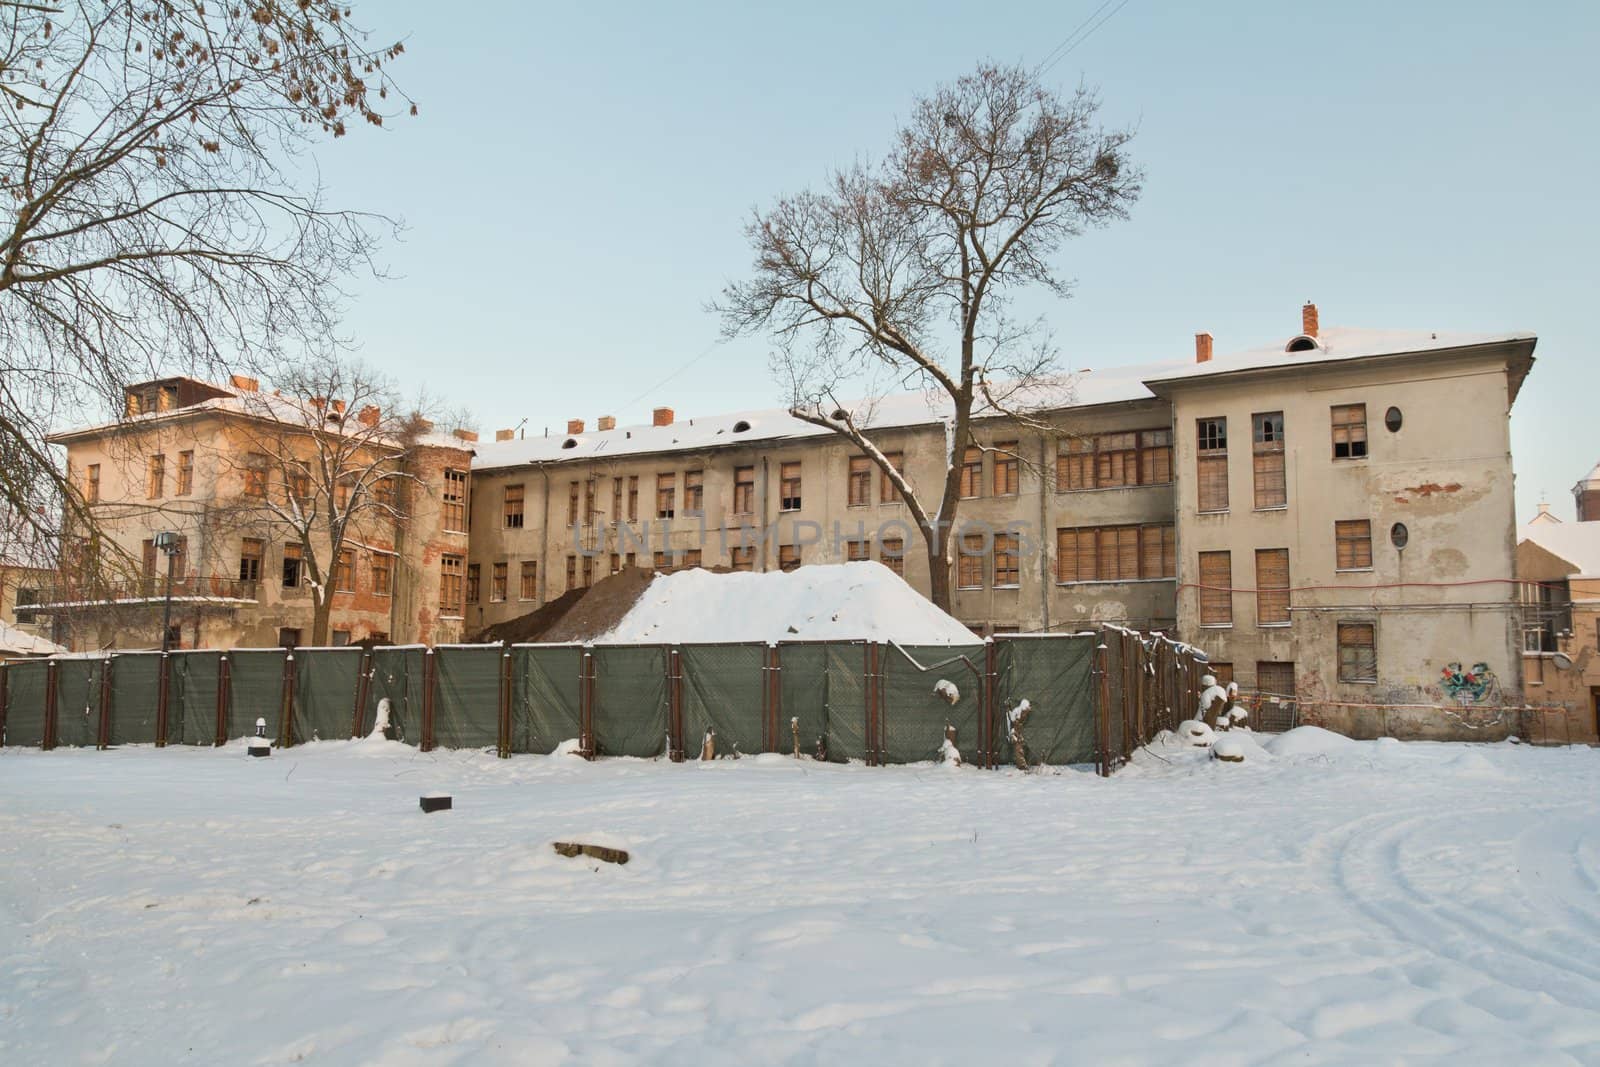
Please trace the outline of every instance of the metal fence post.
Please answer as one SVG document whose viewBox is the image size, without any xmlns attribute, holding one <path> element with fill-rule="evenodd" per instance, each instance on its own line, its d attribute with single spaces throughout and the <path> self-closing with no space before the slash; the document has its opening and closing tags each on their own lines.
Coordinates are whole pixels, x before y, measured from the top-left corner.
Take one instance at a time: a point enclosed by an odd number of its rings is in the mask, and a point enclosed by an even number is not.
<svg viewBox="0 0 1600 1067">
<path fill-rule="evenodd" d="M 593 710 L 596 667 L 591 649 L 585 647 L 580 657 L 579 696 L 580 738 L 580 753 L 587 759 L 592 760 L 596 757 L 593 724 Z"/>
<path fill-rule="evenodd" d="M 214 747 L 224 746 L 228 740 L 227 735 L 228 721 L 231 699 L 231 661 L 225 652 L 219 657 L 216 705 L 216 727 L 214 741 Z"/>
<path fill-rule="evenodd" d="M 284 661 L 280 710 L 279 747 L 284 749 L 294 744 L 294 723 L 296 672 L 296 660 L 292 650 L 286 653 Z"/>
<path fill-rule="evenodd" d="M 512 653 L 509 641 L 503 641 L 499 667 L 498 707 L 499 711 L 499 757 L 510 758 L 512 743 L 511 710 L 512 666 Z"/>
<path fill-rule="evenodd" d="M 681 653 L 677 647 L 669 646 L 666 651 L 668 714 L 668 757 L 673 762 L 682 762 L 685 758 L 685 747 L 682 696 L 682 672 Z"/>
<path fill-rule="evenodd" d="M 101 674 L 100 712 L 96 735 L 96 746 L 100 751 L 109 748 L 113 695 L 115 656 L 107 656 L 102 663 Z"/>
<path fill-rule="evenodd" d="M 4 747 L 6 730 L 6 724 L 9 700 L 9 665 L 0 664 L 0 747 Z"/>
<path fill-rule="evenodd" d="M 156 721 L 156 734 L 155 743 L 158 748 L 165 747 L 167 739 L 169 702 L 171 683 L 171 656 L 169 652 L 162 652 L 158 677 L 158 697 Z"/>
<path fill-rule="evenodd" d="M 363 649 L 358 674 L 352 722 L 352 738 L 360 738 L 364 719 L 365 705 L 370 694 L 370 686 L 373 668 L 373 653 L 371 649 Z"/>
<path fill-rule="evenodd" d="M 1105 635 L 1103 629 L 1097 633 L 1098 642 L 1094 654 L 1093 674 L 1094 679 L 1097 767 L 1097 773 L 1104 777 L 1109 777 L 1109 717 L 1110 713 L 1109 652 L 1104 640 Z"/>
<path fill-rule="evenodd" d="M 430 647 L 424 651 L 423 666 L 423 704 L 421 734 L 419 749 L 424 752 L 431 751 L 434 747 L 436 689 L 437 685 L 437 663 L 434 649 Z"/>
<path fill-rule="evenodd" d="M 41 746 L 42 750 L 50 750 L 56 747 L 57 731 L 59 676 L 60 662 L 52 660 L 46 664 L 46 685 L 44 715 L 44 726 Z"/>
</svg>

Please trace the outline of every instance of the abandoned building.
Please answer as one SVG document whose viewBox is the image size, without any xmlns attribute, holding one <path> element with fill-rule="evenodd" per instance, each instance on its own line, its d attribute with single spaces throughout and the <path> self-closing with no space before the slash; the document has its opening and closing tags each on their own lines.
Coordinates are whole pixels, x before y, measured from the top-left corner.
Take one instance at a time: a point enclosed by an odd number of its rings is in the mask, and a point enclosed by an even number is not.
<svg viewBox="0 0 1600 1067">
<path fill-rule="evenodd" d="M 1515 555 L 1524 604 L 1523 675 L 1527 700 L 1565 709 L 1565 720 L 1551 731 L 1556 739 L 1593 743 L 1600 742 L 1600 469 L 1598 465 L 1574 490 L 1578 521 L 1564 524 L 1541 505 L 1538 514 L 1521 528 Z"/>
<path fill-rule="evenodd" d="M 953 613 L 977 633 L 1068 631 L 1101 621 L 1175 633 L 1208 651 L 1220 679 L 1321 704 L 1335 727 L 1341 706 L 1507 701 L 1521 692 L 1524 636 L 1516 574 L 1509 411 L 1533 362 L 1533 334 L 1460 335 L 1319 327 L 1316 306 L 1306 304 L 1295 332 L 1260 348 L 1214 357 L 1211 335 L 1197 334 L 1193 357 L 1175 363 L 1078 371 L 1058 381 L 1028 423 L 990 411 L 974 420 L 974 441 L 960 449 L 962 502 L 955 538 Z M 626 566 L 768 570 L 826 562 L 878 559 L 926 594 L 930 576 L 921 537 L 889 479 L 845 439 L 779 409 L 684 419 L 663 406 L 646 426 L 573 419 L 562 434 L 527 437 L 503 430 L 490 442 L 433 433 L 405 456 L 421 494 L 404 520 L 365 533 L 336 558 L 333 640 L 453 641 L 522 614 Z M 131 389 L 129 419 L 59 435 L 75 478 L 126 551 L 146 564 L 135 588 L 107 599 L 148 611 L 156 597 L 153 533 L 169 526 L 188 539 L 180 555 L 186 645 L 277 644 L 306 634 L 311 607 L 296 557 L 311 550 L 262 517 L 247 531 L 236 518 L 251 497 L 296 491 L 262 476 L 235 429 L 257 384 L 237 377 L 227 389 L 181 379 Z M 869 438 L 915 488 L 939 483 L 947 449 L 943 414 L 920 394 L 881 399 L 868 416 Z M 150 646 L 160 627 L 141 626 L 74 637 L 74 647 Z M 75 592 L 41 606 L 70 617 Z"/>
</svg>

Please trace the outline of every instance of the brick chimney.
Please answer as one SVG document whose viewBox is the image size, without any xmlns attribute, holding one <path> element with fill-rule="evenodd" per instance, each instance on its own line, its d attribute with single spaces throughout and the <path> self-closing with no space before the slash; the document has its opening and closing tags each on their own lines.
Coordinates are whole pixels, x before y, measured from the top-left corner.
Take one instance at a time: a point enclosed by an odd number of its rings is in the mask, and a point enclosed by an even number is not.
<svg viewBox="0 0 1600 1067">
<path fill-rule="evenodd" d="M 572 419 L 567 422 L 566 431 L 568 435 L 578 435 L 584 433 L 585 424 L 583 420 L 579 419 Z"/>
<path fill-rule="evenodd" d="M 607 415 L 605 416 L 600 416 L 597 421 L 597 429 L 600 431 L 610 431 L 616 429 L 616 420 L 614 416 Z"/>
<path fill-rule="evenodd" d="M 674 413 L 673 409 L 666 407 L 658 407 L 653 410 L 653 416 L 652 425 L 658 427 L 672 426 L 674 420 Z"/>
<path fill-rule="evenodd" d="M 381 409 L 375 405 L 366 405 L 357 412 L 357 421 L 370 428 L 375 428 L 379 423 L 381 416 Z"/>
<path fill-rule="evenodd" d="M 1318 311 L 1315 304 L 1308 301 L 1302 306 L 1302 334 L 1314 338 L 1318 337 Z"/>
<path fill-rule="evenodd" d="M 1213 336 L 1207 332 L 1195 334 L 1196 358 L 1197 363 L 1211 362 L 1213 349 Z"/>
<path fill-rule="evenodd" d="M 455 437 L 464 442 L 471 443 L 475 443 L 479 440 L 479 436 L 477 432 L 463 428 L 457 428 L 452 431 Z"/>
<path fill-rule="evenodd" d="M 258 379 L 237 374 L 230 375 L 230 382 L 233 387 L 244 392 L 258 392 L 260 387 Z"/>
<path fill-rule="evenodd" d="M 498 442 L 513 440 L 515 436 L 515 429 L 498 429 L 495 434 L 495 441 Z"/>
</svg>

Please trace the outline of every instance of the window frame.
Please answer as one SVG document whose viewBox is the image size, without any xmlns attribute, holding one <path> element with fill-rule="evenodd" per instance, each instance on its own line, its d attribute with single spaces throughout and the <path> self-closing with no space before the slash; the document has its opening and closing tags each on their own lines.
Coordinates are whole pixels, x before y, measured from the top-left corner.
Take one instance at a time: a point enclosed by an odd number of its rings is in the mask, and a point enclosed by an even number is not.
<svg viewBox="0 0 1600 1067">
<path fill-rule="evenodd" d="M 872 471 L 873 461 L 868 455 L 848 456 L 847 479 L 847 507 L 865 507 L 871 505 Z"/>
<path fill-rule="evenodd" d="M 393 596 L 394 557 L 391 553 L 373 550 L 369 554 L 369 569 L 372 575 L 372 593 L 381 596 Z"/>
<path fill-rule="evenodd" d="M 732 498 L 731 503 L 733 516 L 749 516 L 755 514 L 756 500 L 755 465 L 737 466 L 733 470 Z"/>
<path fill-rule="evenodd" d="M 961 590 L 980 590 L 984 588 L 985 575 L 989 568 L 985 565 L 991 554 L 984 551 L 985 541 L 984 534 L 961 534 L 957 552 L 957 574 L 956 589 Z"/>
<path fill-rule="evenodd" d="M 1020 565 L 1021 547 L 1018 535 L 1010 533 L 995 533 L 993 540 L 993 558 L 992 573 L 993 589 L 1011 589 L 1020 588 Z"/>
<path fill-rule="evenodd" d="M 1292 625 L 1291 610 L 1292 602 L 1291 561 L 1289 548 L 1264 548 L 1255 550 L 1256 620 L 1258 628 L 1282 628 Z M 1282 584 L 1267 584 L 1268 579 L 1263 577 L 1263 563 L 1267 563 L 1267 574 L 1275 577 L 1281 560 Z"/>
<path fill-rule="evenodd" d="M 153 500 L 162 499 L 165 495 L 165 453 L 157 453 L 150 455 L 147 466 L 147 499 Z"/>
<path fill-rule="evenodd" d="M 439 607 L 441 618 L 464 618 L 464 601 L 463 597 L 466 566 L 465 557 L 458 553 L 442 553 L 440 557 L 440 586 Z"/>
<path fill-rule="evenodd" d="M 779 462 L 780 512 L 797 512 L 803 509 L 803 470 L 801 460 Z"/>
<path fill-rule="evenodd" d="M 525 522 L 526 490 L 525 483 L 512 483 L 502 486 L 502 529 L 523 529 Z"/>
<path fill-rule="evenodd" d="M 1358 519 L 1354 520 L 1335 520 L 1335 573 L 1353 573 L 1370 572 L 1374 571 L 1371 519 Z M 1352 562 L 1347 566 L 1343 561 L 1346 545 L 1351 546 Z M 1346 527 L 1363 527 L 1363 534 L 1359 536 L 1352 534 Z M 1365 558 L 1365 563 L 1358 562 L 1363 545 Z"/>
<path fill-rule="evenodd" d="M 671 472 L 656 472 L 655 517 L 659 519 L 672 519 L 676 517 L 677 491 L 677 471 Z"/>
<path fill-rule="evenodd" d="M 977 445 L 967 446 L 963 454 L 959 475 L 958 495 L 959 499 L 978 499 L 982 498 L 983 480 L 983 449 Z"/>
<path fill-rule="evenodd" d="M 1124 583 L 1138 581 L 1171 581 L 1176 579 L 1176 528 L 1174 523 L 1144 523 L 1140 524 L 1114 524 L 1057 528 L 1054 576 L 1056 585 Z M 1101 567 L 1101 546 L 1107 534 L 1114 549 L 1110 554 L 1112 566 Z M 1132 541 L 1134 558 L 1128 559 L 1124 541 Z M 1125 563 L 1132 567 L 1132 576 L 1122 575 Z M 1155 537 L 1154 551 L 1150 543 L 1152 533 Z M 1150 574 L 1152 569 L 1162 573 Z"/>
<path fill-rule="evenodd" d="M 538 598 L 538 560 L 521 560 L 519 570 L 519 595 L 518 600 L 524 602 L 536 602 Z"/>
<path fill-rule="evenodd" d="M 1231 509 L 1228 462 L 1227 417 L 1222 416 L 1196 418 L 1196 510 L 1198 514 L 1224 514 Z M 1220 497 L 1207 498 L 1208 488 L 1211 493 L 1220 492 Z"/>
<path fill-rule="evenodd" d="M 1336 624 L 1337 681 L 1342 684 L 1374 685 L 1378 683 L 1376 620 L 1339 620 Z M 1346 652 L 1358 653 L 1363 649 L 1370 649 L 1370 677 L 1352 676 L 1364 665 L 1354 656 L 1347 657 Z M 1346 641 L 1347 630 L 1353 635 L 1359 630 L 1365 630 L 1369 641 L 1365 645 Z"/>
<path fill-rule="evenodd" d="M 509 561 L 492 561 L 489 603 L 501 603 L 506 602 L 508 598 L 509 568 Z"/>
<path fill-rule="evenodd" d="M 994 443 L 994 460 L 991 466 L 992 474 L 991 487 L 993 496 L 998 497 L 1018 496 L 1020 492 L 1020 465 L 1019 440 Z"/>
<path fill-rule="evenodd" d="M 1198 624 L 1201 628 L 1218 629 L 1231 628 L 1234 622 L 1231 553 L 1230 549 L 1198 552 L 1197 562 Z M 1219 575 L 1214 569 L 1208 577 L 1207 568 L 1208 558 L 1214 567 L 1220 559 L 1224 571 Z"/>
<path fill-rule="evenodd" d="M 174 496 L 190 496 L 193 492 L 194 464 L 194 450 L 185 450 L 178 453 L 177 481 Z"/>
<path fill-rule="evenodd" d="M 443 488 L 441 494 L 441 525 L 444 532 L 457 533 L 467 533 L 468 481 L 468 472 L 457 468 L 445 468 L 443 472 Z M 441 609 L 444 604 L 441 598 Z"/>
<path fill-rule="evenodd" d="M 1370 439 L 1367 431 L 1368 423 L 1366 411 L 1366 404 L 1363 402 L 1330 406 L 1331 455 L 1335 461 L 1351 461 L 1368 459 L 1370 454 Z M 1345 448 L 1348 454 L 1340 455 L 1341 446 Z"/>
<path fill-rule="evenodd" d="M 1286 471 L 1285 415 L 1280 411 L 1252 413 L 1252 451 L 1253 503 L 1255 511 L 1287 510 L 1288 506 Z"/>
</svg>

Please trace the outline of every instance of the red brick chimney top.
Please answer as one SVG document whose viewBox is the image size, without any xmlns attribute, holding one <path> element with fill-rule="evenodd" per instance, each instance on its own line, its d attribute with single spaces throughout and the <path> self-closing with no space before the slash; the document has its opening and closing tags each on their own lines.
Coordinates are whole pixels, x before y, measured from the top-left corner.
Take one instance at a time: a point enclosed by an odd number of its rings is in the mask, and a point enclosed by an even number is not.
<svg viewBox="0 0 1600 1067">
<path fill-rule="evenodd" d="M 1302 334 L 1314 338 L 1318 337 L 1318 311 L 1315 304 L 1308 301 L 1302 306 Z"/>
<path fill-rule="evenodd" d="M 607 431 L 614 430 L 616 426 L 616 420 L 614 416 L 607 415 L 605 416 L 600 416 L 597 421 L 597 429 L 600 431 Z"/>
<path fill-rule="evenodd" d="M 1213 343 L 1212 335 L 1207 332 L 1202 332 L 1195 335 L 1196 355 L 1196 363 L 1203 363 L 1208 362 L 1212 359 Z"/>
<path fill-rule="evenodd" d="M 583 420 L 579 419 L 572 419 L 567 422 L 566 432 L 570 435 L 578 435 L 584 432 L 585 425 Z"/>
<path fill-rule="evenodd" d="M 674 412 L 672 408 L 666 407 L 658 407 L 653 410 L 653 426 L 659 427 L 670 426 L 674 423 Z"/>
</svg>

